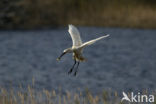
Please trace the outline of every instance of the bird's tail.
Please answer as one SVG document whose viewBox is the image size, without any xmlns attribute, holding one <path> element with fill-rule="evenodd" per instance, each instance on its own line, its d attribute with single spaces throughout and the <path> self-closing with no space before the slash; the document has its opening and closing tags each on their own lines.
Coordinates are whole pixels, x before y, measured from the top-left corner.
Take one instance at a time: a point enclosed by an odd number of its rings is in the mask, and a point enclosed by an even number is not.
<svg viewBox="0 0 156 104">
<path fill-rule="evenodd" d="M 78 59 L 82 62 L 86 62 L 88 60 L 86 58 L 82 57 L 81 57 Z"/>
</svg>

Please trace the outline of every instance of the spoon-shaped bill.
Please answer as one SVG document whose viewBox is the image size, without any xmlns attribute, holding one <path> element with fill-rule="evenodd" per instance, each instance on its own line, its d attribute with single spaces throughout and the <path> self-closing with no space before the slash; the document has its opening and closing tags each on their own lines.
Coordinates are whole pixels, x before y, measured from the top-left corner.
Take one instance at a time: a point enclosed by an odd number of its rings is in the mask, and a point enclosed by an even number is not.
<svg viewBox="0 0 156 104">
<path fill-rule="evenodd" d="M 66 52 L 64 52 L 55 60 L 59 61 L 60 60 L 62 56 L 66 54 Z"/>
</svg>

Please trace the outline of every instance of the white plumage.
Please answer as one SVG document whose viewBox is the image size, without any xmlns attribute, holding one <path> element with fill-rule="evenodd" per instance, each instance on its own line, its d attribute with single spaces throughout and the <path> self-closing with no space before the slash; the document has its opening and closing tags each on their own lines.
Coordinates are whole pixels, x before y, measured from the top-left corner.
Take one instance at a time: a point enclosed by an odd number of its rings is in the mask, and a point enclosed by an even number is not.
<svg viewBox="0 0 156 104">
<path fill-rule="evenodd" d="M 106 36 L 102 36 L 98 38 L 88 41 L 84 43 L 80 46 L 77 48 L 83 48 L 94 43 L 99 40 L 100 40 L 109 36 L 110 35 L 104 35 Z"/>
<path fill-rule="evenodd" d="M 94 43 L 99 40 L 100 40 L 109 36 L 109 34 L 108 34 L 104 36 L 102 36 L 98 38 L 91 40 L 82 44 L 82 42 L 79 31 L 78 30 L 76 27 L 70 24 L 69 27 L 68 31 L 72 39 L 73 45 L 75 47 L 79 48 L 83 48 Z"/>
<path fill-rule="evenodd" d="M 82 41 L 80 37 L 80 34 L 78 30 L 75 26 L 71 25 L 69 25 L 69 27 L 68 31 L 72 39 L 73 45 L 74 46 L 78 46 L 82 45 Z"/>
<path fill-rule="evenodd" d="M 67 73 L 71 73 L 76 63 L 78 63 L 76 70 L 74 75 L 76 75 L 77 70 L 79 65 L 79 61 L 80 62 L 87 60 L 82 56 L 82 51 L 84 47 L 85 49 L 85 47 L 94 43 L 99 40 L 100 40 L 109 36 L 108 34 L 92 40 L 88 41 L 84 43 L 83 44 L 80 36 L 80 33 L 77 28 L 73 25 L 70 24 L 69 27 L 68 31 L 72 39 L 73 44 L 71 48 L 69 48 L 65 49 L 59 58 L 56 59 L 59 60 L 60 60 L 63 55 L 67 53 L 73 53 L 73 58 L 75 62 L 73 66 L 69 72 Z"/>
</svg>

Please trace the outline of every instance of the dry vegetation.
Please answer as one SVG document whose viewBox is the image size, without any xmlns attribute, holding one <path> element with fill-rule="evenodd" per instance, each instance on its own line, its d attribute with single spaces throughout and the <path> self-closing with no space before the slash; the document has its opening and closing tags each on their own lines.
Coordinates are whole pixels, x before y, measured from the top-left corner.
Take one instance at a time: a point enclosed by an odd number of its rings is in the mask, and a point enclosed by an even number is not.
<svg viewBox="0 0 156 104">
<path fill-rule="evenodd" d="M 65 94 L 63 94 L 60 92 L 56 92 L 55 90 L 49 91 L 44 89 L 41 91 L 37 91 L 31 87 L 29 85 L 26 91 L 27 92 L 21 91 L 23 90 L 15 91 L 13 89 L 9 90 L 7 90 L 3 88 L 0 89 L 0 104 L 121 104 L 120 100 L 116 92 L 111 94 L 105 91 L 101 92 L 101 94 L 93 96 L 89 90 L 87 88 L 84 95 L 82 92 L 74 93 L 74 94 L 68 91 L 67 90 Z M 113 96 L 115 97 L 110 97 Z"/>
<path fill-rule="evenodd" d="M 9 1 L 5 3 L 1 3 L 1 8 L 2 6 L 0 17 L 2 21 L 0 23 L 0 27 L 5 29 L 6 28 L 27 28 L 31 29 L 32 28 L 49 27 L 61 25 L 66 25 L 70 23 L 78 25 L 100 26 L 119 27 L 129 27 L 150 28 L 156 28 L 156 2 L 153 0 L 96 0 L 98 1 L 92 0 L 12 0 L 11 2 Z"/>
<path fill-rule="evenodd" d="M 121 93 L 119 96 L 117 92 L 109 91 L 111 90 L 107 91 L 103 90 L 100 94 L 93 95 L 86 87 L 86 90 L 83 92 L 82 92 L 79 90 L 75 93 L 68 91 L 67 91 L 64 93 L 62 93 L 60 89 L 59 91 L 51 90 L 51 91 L 44 89 L 40 91 L 37 90 L 31 86 L 28 86 L 25 90 L 21 87 L 17 90 L 16 91 L 12 89 L 9 90 L 4 88 L 0 88 L 0 104 L 128 104 L 128 102 L 127 101 L 121 102 Z M 148 95 L 146 94 L 148 94 L 147 90 L 146 90 L 141 93 Z M 145 103 L 139 103 L 142 104 L 147 104 Z M 154 103 L 151 104 L 156 104 L 156 102 Z M 130 103 L 133 104 L 137 104 L 135 103 Z M 127 94 L 130 95 L 130 93 Z"/>
</svg>

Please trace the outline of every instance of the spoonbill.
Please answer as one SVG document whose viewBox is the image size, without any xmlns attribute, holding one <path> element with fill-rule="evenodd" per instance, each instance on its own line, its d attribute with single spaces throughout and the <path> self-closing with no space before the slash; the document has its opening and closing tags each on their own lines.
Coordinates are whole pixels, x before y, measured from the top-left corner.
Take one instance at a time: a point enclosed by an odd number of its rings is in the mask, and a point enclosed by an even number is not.
<svg viewBox="0 0 156 104">
<path fill-rule="evenodd" d="M 70 24 L 69 27 L 68 31 L 72 39 L 72 43 L 73 43 L 72 47 L 70 48 L 65 49 L 63 52 L 57 59 L 59 61 L 61 58 L 63 56 L 67 53 L 73 53 L 73 57 L 74 63 L 70 70 L 69 69 L 68 74 L 72 73 L 73 70 L 76 64 L 77 64 L 74 74 L 74 76 L 76 76 L 78 69 L 79 63 L 82 62 L 86 61 L 86 60 L 82 55 L 83 48 L 85 48 L 85 47 L 94 43 L 99 40 L 100 40 L 109 36 L 109 34 L 108 34 L 104 36 L 102 36 L 98 38 L 88 41 L 84 43 L 82 43 L 82 42 L 79 31 L 78 30 L 75 26 Z"/>
</svg>

